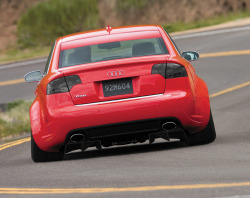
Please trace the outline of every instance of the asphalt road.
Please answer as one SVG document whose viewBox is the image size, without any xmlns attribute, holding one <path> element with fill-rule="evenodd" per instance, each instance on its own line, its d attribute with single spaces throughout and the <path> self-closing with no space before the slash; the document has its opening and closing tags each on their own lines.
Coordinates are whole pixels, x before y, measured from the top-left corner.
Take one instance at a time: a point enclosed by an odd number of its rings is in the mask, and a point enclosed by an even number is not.
<svg viewBox="0 0 250 198">
<path fill-rule="evenodd" d="M 0 85 L 2 81 L 3 82 L 10 81 L 23 78 L 25 74 L 31 71 L 38 70 L 44 71 L 46 61 L 47 60 L 43 59 L 42 60 L 36 61 L 32 61 L 21 63 L 5 65 L 0 66 Z M 21 83 L 19 84 L 12 84 L 5 86 L 0 86 L 0 104 L 2 103 L 6 103 L 14 101 L 20 99 L 30 100 L 34 99 L 35 95 L 34 92 L 36 87 L 36 83 Z"/>
<path fill-rule="evenodd" d="M 183 197 L 250 197 L 250 185 L 240 185 L 236 187 L 232 185 L 250 181 L 250 85 L 239 89 L 211 98 L 211 104 L 217 135 L 216 141 L 207 145 L 191 147 L 185 147 L 177 142 L 166 143 L 160 140 L 154 145 L 141 144 L 118 147 L 113 147 L 99 151 L 92 149 L 82 153 L 73 153 L 66 155 L 64 161 L 45 163 L 33 163 L 30 157 L 30 143 L 25 143 L 0 151 L 0 193 L 2 188 L 45 188 L 49 189 L 60 188 L 66 189 L 71 188 L 85 190 L 91 188 L 97 188 L 102 191 L 106 188 L 115 188 L 110 192 L 71 194 L 38 194 L 34 195 L 22 194 L 0 194 L 0 197 L 81 197 Z M 210 94 L 250 81 L 250 55 L 234 55 L 203 58 L 194 63 L 197 74 L 207 82 Z M 250 49 L 250 30 L 243 30 L 227 33 L 178 39 L 176 36 L 176 42 L 181 50 L 195 50 L 203 54 L 206 53 L 245 50 Z M 0 101 L 4 102 L 18 98 L 32 98 L 33 85 L 18 84 L 0 87 Z M 30 70 L 35 70 L 44 67 L 42 63 L 35 65 L 31 64 L 24 67 L 0 70 L 0 81 L 17 79 Z M 147 188 L 132 192 L 127 187 L 147 187 Z M 165 186 L 164 190 L 148 190 L 156 186 Z M 193 186 L 196 184 L 214 184 L 200 188 Z M 223 187 L 222 183 L 232 184 L 228 187 Z M 178 186 L 174 188 L 166 189 L 166 186 Z M 117 192 L 121 188 L 125 188 L 123 192 Z"/>
</svg>

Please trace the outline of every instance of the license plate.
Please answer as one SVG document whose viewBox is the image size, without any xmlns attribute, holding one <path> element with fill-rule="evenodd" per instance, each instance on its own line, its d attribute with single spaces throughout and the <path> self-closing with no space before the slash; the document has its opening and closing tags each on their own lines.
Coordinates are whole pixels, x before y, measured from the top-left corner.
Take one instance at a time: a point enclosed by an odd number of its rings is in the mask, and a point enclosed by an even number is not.
<svg viewBox="0 0 250 198">
<path fill-rule="evenodd" d="M 104 81 L 102 82 L 103 88 L 103 92 L 105 97 L 119 95 L 129 94 L 133 93 L 132 79 L 130 78 L 122 78 L 124 79 L 120 79 Z"/>
</svg>

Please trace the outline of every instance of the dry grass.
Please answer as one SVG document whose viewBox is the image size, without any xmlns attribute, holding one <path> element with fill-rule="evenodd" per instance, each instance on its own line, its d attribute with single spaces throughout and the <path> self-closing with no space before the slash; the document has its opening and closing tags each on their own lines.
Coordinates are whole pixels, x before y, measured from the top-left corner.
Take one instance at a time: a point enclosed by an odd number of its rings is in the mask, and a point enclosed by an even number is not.
<svg viewBox="0 0 250 198">
<path fill-rule="evenodd" d="M 29 109 L 32 102 L 30 101 L 19 100 L 8 104 L 8 110 L 5 112 L 0 112 L 0 139 L 4 137 L 11 136 L 18 134 L 21 134 L 30 131 Z"/>
</svg>

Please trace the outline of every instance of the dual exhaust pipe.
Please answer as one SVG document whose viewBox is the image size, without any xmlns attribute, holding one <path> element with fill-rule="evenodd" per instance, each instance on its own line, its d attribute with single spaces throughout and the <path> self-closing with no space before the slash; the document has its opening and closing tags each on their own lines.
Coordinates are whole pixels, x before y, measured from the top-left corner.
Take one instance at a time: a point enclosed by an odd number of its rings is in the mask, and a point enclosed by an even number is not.
<svg viewBox="0 0 250 198">
<path fill-rule="evenodd" d="M 177 128 L 177 126 L 175 122 L 166 122 L 162 124 L 162 129 L 165 131 L 169 131 L 173 130 Z"/>
<path fill-rule="evenodd" d="M 85 139 L 85 135 L 78 133 L 80 134 L 74 134 L 70 136 L 70 141 L 73 143 L 79 143 L 84 141 Z"/>
<path fill-rule="evenodd" d="M 74 134 L 70 136 L 70 141 L 73 143 L 78 143 L 83 142 L 86 138 L 84 134 L 83 134 L 77 133 L 79 134 Z M 165 131 L 169 131 L 173 130 L 177 128 L 177 126 L 175 122 L 166 122 L 162 124 L 162 129 Z"/>
</svg>

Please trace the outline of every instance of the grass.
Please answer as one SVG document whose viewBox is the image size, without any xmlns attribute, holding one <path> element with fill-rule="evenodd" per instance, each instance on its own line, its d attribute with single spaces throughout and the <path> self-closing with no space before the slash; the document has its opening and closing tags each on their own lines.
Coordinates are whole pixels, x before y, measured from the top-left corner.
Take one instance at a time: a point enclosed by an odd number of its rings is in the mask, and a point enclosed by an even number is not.
<svg viewBox="0 0 250 198">
<path fill-rule="evenodd" d="M 198 28 L 205 27 L 213 25 L 215 25 L 231 21 L 244 18 L 250 17 L 250 11 L 241 11 L 243 12 L 232 13 L 227 15 L 217 16 L 209 19 L 205 19 L 194 22 L 186 22 L 188 23 L 180 22 L 180 21 L 175 23 L 169 24 L 164 24 L 162 25 L 169 33 L 181 31 Z"/>
<path fill-rule="evenodd" d="M 49 0 L 39 4 L 36 6 L 29 9 L 21 18 L 18 23 L 18 44 L 5 52 L 0 54 L 0 63 L 14 62 L 29 59 L 44 57 L 48 56 L 51 46 L 50 46 L 57 37 L 76 32 L 99 28 L 100 19 L 97 4 L 97 0 Z M 20 100 L 8 104 L 8 108 L 6 112 L 0 112 L 0 139 L 8 136 L 12 136 L 30 131 L 29 108 L 32 102 Z M 250 17 L 250 11 L 244 11 L 221 16 L 217 16 L 209 19 L 205 19 L 193 22 L 184 23 L 179 21 L 171 24 L 163 24 L 163 26 L 169 33 L 204 27 L 218 24 L 234 20 Z M 142 9 L 150 5 L 151 1 L 147 0 L 123 0 L 118 2 L 117 11 L 124 11 L 129 10 L 133 12 L 137 10 Z"/>
<path fill-rule="evenodd" d="M 121 1 L 117 1 L 117 3 L 116 7 L 117 11 L 127 12 L 128 11 L 137 11 L 141 9 L 143 9 L 148 6 L 151 2 L 148 0 L 119 0 Z"/>
<path fill-rule="evenodd" d="M 37 7 L 31 8 L 22 18 L 18 24 L 19 28 L 19 44 L 14 47 L 6 52 L 0 54 L 0 64 L 25 60 L 28 59 L 44 57 L 48 56 L 51 46 L 55 38 L 62 35 L 74 32 L 79 31 L 90 29 L 94 29 L 98 27 L 98 11 L 96 7 L 91 8 L 92 3 L 87 7 L 93 9 L 95 14 L 89 16 L 89 19 L 83 23 L 78 23 L 72 26 L 70 30 L 59 32 L 61 31 L 56 31 L 44 41 L 44 37 L 48 34 L 42 31 L 45 27 L 45 25 L 48 30 L 51 26 L 60 27 L 68 25 L 62 25 L 62 23 L 68 24 L 68 22 L 63 22 L 59 23 L 57 17 L 55 21 L 50 23 L 52 24 L 46 26 L 47 20 L 51 19 L 51 17 L 46 18 L 37 20 L 35 18 L 39 17 L 45 13 L 46 17 L 54 9 L 59 2 L 64 2 L 62 8 L 57 8 L 59 9 L 56 13 L 64 9 L 64 6 L 72 6 L 71 11 L 75 7 L 68 2 L 76 2 L 80 1 L 85 3 L 89 1 L 93 2 L 98 0 L 76 0 L 72 1 L 64 0 L 50 0 L 46 2 L 43 2 L 41 8 L 39 3 Z M 250 11 L 241 11 L 243 12 L 232 13 L 227 15 L 219 16 L 208 19 L 201 20 L 194 22 L 182 23 L 184 22 L 178 22 L 170 24 L 161 24 L 169 33 L 187 30 L 197 28 L 205 27 L 218 24 L 243 18 L 250 17 Z M 142 7 L 147 6 L 148 0 L 145 1 L 141 0 L 136 1 L 132 0 L 126 1 L 118 1 L 121 3 L 117 6 L 121 10 L 126 9 L 138 9 Z M 32 26 L 35 21 L 41 21 L 44 20 L 41 24 L 37 24 L 37 26 Z M 29 36 L 25 36 L 23 31 L 26 29 L 29 33 L 28 32 Z M 87 25 L 85 27 L 84 24 L 88 24 L 94 21 L 92 26 Z M 47 3 L 52 3 L 51 8 L 49 7 Z M 21 41 L 25 38 L 30 41 Z M 74 18 L 69 20 L 75 20 Z M 40 33 L 43 36 L 39 36 Z M 22 48 L 19 48 L 21 44 Z M 34 19 L 29 19 L 33 17 Z M 39 34 L 36 32 L 40 32 Z"/>
<path fill-rule="evenodd" d="M 30 131 L 29 109 L 32 103 L 33 102 L 21 100 L 19 100 L 8 104 L 7 111 L 5 112 L 0 112 L 0 139 L 7 137 L 16 135 L 24 133 Z"/>
<path fill-rule="evenodd" d="M 17 34 L 18 36 L 18 42 L 20 46 L 24 47 L 43 46 L 47 46 L 57 38 L 61 36 L 77 32 L 99 28 L 99 13 L 97 5 L 97 0 L 50 0 L 39 3 L 37 6 L 31 7 L 24 15 L 23 14 L 18 22 Z"/>
<path fill-rule="evenodd" d="M 3 64 L 13 62 L 21 61 L 38 58 L 47 57 L 51 49 L 51 46 L 48 47 L 46 46 L 42 47 L 37 47 L 22 49 L 16 48 L 12 48 L 8 50 L 4 53 L 0 53 L 0 64 Z"/>
<path fill-rule="evenodd" d="M 100 22 L 98 9 L 97 4 L 97 0 L 48 0 L 40 3 L 36 6 L 32 7 L 22 16 L 18 22 L 17 33 L 18 39 L 18 43 L 14 46 L 5 51 L 0 53 L 0 64 L 21 61 L 29 59 L 39 58 L 48 56 L 51 46 L 55 39 L 61 36 L 77 32 L 82 31 L 99 28 L 99 22 Z"/>
</svg>

